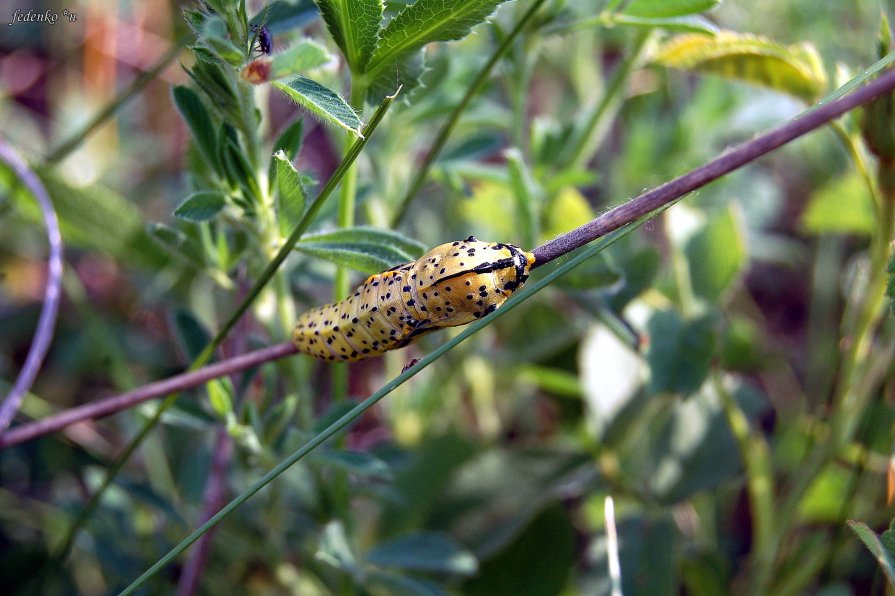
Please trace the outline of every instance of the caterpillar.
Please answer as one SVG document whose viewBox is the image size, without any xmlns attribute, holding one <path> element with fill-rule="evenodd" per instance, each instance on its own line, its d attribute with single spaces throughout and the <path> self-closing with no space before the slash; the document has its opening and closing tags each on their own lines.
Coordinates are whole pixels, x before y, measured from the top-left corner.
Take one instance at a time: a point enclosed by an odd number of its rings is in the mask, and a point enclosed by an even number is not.
<svg viewBox="0 0 895 596">
<path fill-rule="evenodd" d="M 307 311 L 298 318 L 291 338 L 299 352 L 330 361 L 357 361 L 405 346 L 427 333 L 443 328 L 467 324 L 498 309 L 513 292 L 523 285 L 535 260 L 534 255 L 510 244 L 482 242 L 471 236 L 466 239 L 437 246 L 417 260 L 397 266 L 371 276 L 346 299 Z"/>
</svg>

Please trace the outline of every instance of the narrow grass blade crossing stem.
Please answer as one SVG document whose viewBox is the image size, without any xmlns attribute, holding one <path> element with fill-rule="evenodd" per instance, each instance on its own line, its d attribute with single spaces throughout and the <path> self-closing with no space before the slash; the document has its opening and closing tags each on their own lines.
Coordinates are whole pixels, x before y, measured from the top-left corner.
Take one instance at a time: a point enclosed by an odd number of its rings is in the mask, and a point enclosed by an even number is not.
<svg viewBox="0 0 895 596">
<path fill-rule="evenodd" d="M 533 250 L 537 259 L 532 268 L 537 268 L 651 212 L 658 206 L 667 206 L 690 192 L 813 130 L 854 108 L 895 89 L 895 69 L 850 94 L 843 96 L 841 88 L 817 105 L 807 110 L 800 117 L 769 132 L 741 144 L 708 163 L 661 186 L 651 190 L 607 212 L 583 226 L 562 235 Z M 856 89 L 855 81 L 865 81 L 895 60 L 894 52 L 873 65 L 842 88 Z M 26 440 L 60 429 L 54 426 L 51 430 L 30 433 Z M 307 218 L 307 214 L 296 230 L 301 229 Z M 376 114 L 366 130 L 376 123 Z M 0 447 L 11 444 L 0 439 Z M 23 434 L 30 425 L 25 425 L 20 429 Z M 829 97 L 838 98 L 830 102 Z"/>
<path fill-rule="evenodd" d="M 506 314 L 522 302 L 549 285 L 559 277 L 567 273 L 634 229 L 638 221 L 632 226 L 616 232 L 587 247 L 578 254 L 564 262 L 542 278 L 530 284 L 514 295 L 499 309 L 467 327 L 458 335 L 433 351 L 385 385 L 381 389 L 353 408 L 267 473 L 186 538 L 127 587 L 121 594 L 132 594 L 148 580 L 193 544 L 207 531 L 226 517 L 269 483 L 316 448 L 348 426 L 367 410 L 399 386 L 463 341 L 491 323 L 497 318 Z"/>
</svg>

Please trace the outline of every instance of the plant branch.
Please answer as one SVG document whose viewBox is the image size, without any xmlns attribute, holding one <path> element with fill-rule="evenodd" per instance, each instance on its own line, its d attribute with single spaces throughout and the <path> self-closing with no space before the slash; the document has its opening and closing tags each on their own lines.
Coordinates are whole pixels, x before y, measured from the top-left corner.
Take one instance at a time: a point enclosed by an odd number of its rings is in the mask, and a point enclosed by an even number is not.
<svg viewBox="0 0 895 596">
<path fill-rule="evenodd" d="M 51 342 L 60 302 L 63 265 L 63 243 L 58 219 L 50 197 L 40 180 L 23 159 L 4 141 L 0 138 L 0 160 L 4 161 L 27 188 L 38 204 L 45 223 L 49 247 L 49 253 L 47 267 L 47 279 L 42 307 L 34 337 L 24 364 L 13 386 L 0 406 L 0 433 L 7 429 L 18 411 L 25 394 L 28 392 L 40 369 Z"/>
<path fill-rule="evenodd" d="M 560 236 L 535 249 L 536 267 L 545 264 L 602 236 L 638 218 L 674 201 L 699 188 L 804 135 L 855 108 L 895 89 L 895 69 L 881 75 L 875 80 L 846 96 L 810 109 L 797 118 L 771 131 L 740 144 L 704 165 L 643 194 L 607 212 L 590 222 Z"/>
<path fill-rule="evenodd" d="M 534 249 L 536 261 L 532 267 L 539 267 L 553 260 L 678 200 L 688 193 L 817 128 L 848 111 L 879 96 L 895 89 L 895 69 L 849 95 L 807 111 L 804 115 L 774 130 L 743 143 L 707 164 L 643 194 L 607 212 L 588 223 Z M 0 436 L 0 449 L 13 443 L 9 440 L 13 433 L 28 433 L 27 437 L 15 441 L 19 443 L 61 429 L 65 424 L 43 431 L 28 430 L 47 421 L 43 421 L 18 427 Z M 175 391 L 185 379 L 191 379 L 191 373 L 151 385 L 155 386 L 169 381 L 173 384 L 169 391 Z M 295 352 L 286 350 L 287 344 L 278 344 L 285 352 L 274 357 L 281 357 Z M 223 366 L 231 361 L 227 360 L 213 366 Z M 116 400 L 124 396 L 117 396 L 104 401 Z M 256 352 L 239 357 L 247 358 Z M 106 415 L 114 413 L 110 407 Z M 150 399 L 164 393 L 146 397 Z"/>
<path fill-rule="evenodd" d="M 65 427 L 78 422 L 105 417 L 129 409 L 146 401 L 175 392 L 180 392 L 203 384 L 218 377 L 234 374 L 270 361 L 296 353 L 296 347 L 290 342 L 283 342 L 272 346 L 227 359 L 200 369 L 174 376 L 164 380 L 151 383 L 122 394 L 76 407 L 36 422 L 16 427 L 0 435 L 0 449 L 21 443 L 48 434 L 58 431 Z"/>
</svg>

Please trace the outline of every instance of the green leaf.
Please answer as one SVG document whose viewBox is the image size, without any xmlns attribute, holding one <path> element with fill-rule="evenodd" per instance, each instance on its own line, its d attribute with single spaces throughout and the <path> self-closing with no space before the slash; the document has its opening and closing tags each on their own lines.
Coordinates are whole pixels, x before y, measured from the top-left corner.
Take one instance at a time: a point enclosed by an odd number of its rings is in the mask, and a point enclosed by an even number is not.
<svg viewBox="0 0 895 596">
<path fill-rule="evenodd" d="M 271 58 L 256 58 L 245 65 L 241 72 L 242 78 L 251 83 L 258 84 L 275 80 L 293 77 L 301 73 L 327 63 L 332 57 L 323 46 L 312 40 L 303 39 L 284 51 L 276 54 Z"/>
<path fill-rule="evenodd" d="M 182 86 L 175 86 L 172 91 L 172 95 L 176 107 L 189 128 L 196 145 L 207 163 L 212 169 L 216 169 L 218 152 L 216 140 L 216 133 L 214 125 L 208 113 L 208 109 L 195 91 L 188 87 Z"/>
<path fill-rule="evenodd" d="M 644 456 L 646 468 L 640 481 L 654 497 L 667 504 L 678 502 L 698 492 L 711 489 L 741 473 L 742 461 L 738 445 L 731 432 L 719 397 L 712 384 L 706 384 L 703 390 L 686 400 L 674 402 L 669 413 L 660 426 L 645 433 L 654 438 L 650 445 L 648 454 Z M 733 396 L 744 412 L 753 420 L 767 406 L 763 395 L 745 385 L 738 385 L 733 392 Z"/>
<path fill-rule="evenodd" d="M 192 194 L 179 204 L 173 213 L 178 218 L 194 222 L 203 222 L 214 218 L 224 207 L 226 203 L 225 197 L 222 193 L 213 191 L 201 191 Z"/>
<path fill-rule="evenodd" d="M 505 154 L 510 183 L 517 206 L 516 210 L 521 243 L 528 247 L 534 247 L 539 234 L 537 227 L 537 199 L 540 194 L 540 190 L 536 184 L 522 153 L 517 149 L 510 149 Z"/>
<path fill-rule="evenodd" d="M 848 525 L 854 531 L 876 559 L 886 576 L 891 585 L 895 587 L 895 555 L 887 550 L 873 530 L 863 522 L 849 520 Z"/>
<path fill-rule="evenodd" d="M 199 59 L 187 72 L 196 85 L 210 98 L 211 104 L 224 119 L 236 119 L 239 115 L 235 107 L 239 105 L 233 78 L 224 73 L 223 67 L 216 62 L 211 62 Z M 197 57 L 202 57 L 201 52 L 197 51 Z"/>
<path fill-rule="evenodd" d="M 427 506 L 436 508 L 429 515 L 446 525 L 445 529 L 473 551 L 483 561 L 504 552 L 526 531 L 543 510 L 566 496 L 569 487 L 587 478 L 588 486 L 595 490 L 599 481 L 593 469 L 593 460 L 583 452 L 566 449 L 527 449 L 516 448 L 512 450 L 494 449 L 480 453 L 455 472 L 451 485 L 439 495 L 435 503 Z"/>
<path fill-rule="evenodd" d="M 647 356 L 650 367 L 650 392 L 655 393 L 674 392 L 686 395 L 692 393 L 700 388 L 708 373 L 714 346 L 713 317 L 705 316 L 687 321 L 683 320 L 677 312 L 669 311 L 656 311 L 648 321 L 649 349 Z"/>
<path fill-rule="evenodd" d="M 630 0 L 622 11 L 623 14 L 640 17 L 656 18 L 686 16 L 705 12 L 720 4 L 720 0 Z"/>
<path fill-rule="evenodd" d="M 216 415 L 221 419 L 225 419 L 234 413 L 233 406 L 233 395 L 234 393 L 231 380 L 227 377 L 210 380 L 205 386 L 209 397 L 210 406 Z"/>
<path fill-rule="evenodd" d="M 208 49 L 212 51 L 215 55 L 224 61 L 234 66 L 240 66 L 245 58 L 244 53 L 230 41 L 225 23 L 219 16 L 209 15 L 203 24 L 202 29 L 202 40 Z"/>
<path fill-rule="evenodd" d="M 589 430 L 597 437 L 601 439 L 611 430 L 612 423 L 631 403 L 641 390 L 646 374 L 646 364 L 641 356 L 603 325 L 594 325 L 588 332 L 581 343 L 579 355 L 579 368 L 584 395 Z"/>
<path fill-rule="evenodd" d="M 559 396 L 579 398 L 583 395 L 582 384 L 575 374 L 556 368 L 533 365 L 522 365 L 517 368 L 518 379 L 523 382 L 531 384 L 546 392 Z"/>
<path fill-rule="evenodd" d="M 887 266 L 887 286 L 884 294 L 889 298 L 891 311 L 894 317 L 895 315 L 895 251 L 889 256 L 889 260 Z"/>
<path fill-rule="evenodd" d="M 379 569 L 364 569 L 364 589 L 372 594 L 387 594 L 391 596 L 445 596 L 445 591 L 436 583 L 418 578 L 413 578 Z"/>
<path fill-rule="evenodd" d="M 330 33 L 343 53 L 353 73 L 362 73 L 378 45 L 380 27 L 384 12 L 384 0 L 317 0 L 320 11 Z"/>
<path fill-rule="evenodd" d="M 190 360 L 194 359 L 199 355 L 210 340 L 210 335 L 202 324 L 190 313 L 182 309 L 178 309 L 175 314 L 174 319 L 174 327 L 187 355 Z"/>
<path fill-rule="evenodd" d="M 302 176 L 297 172 L 283 150 L 279 150 L 274 156 L 276 167 L 277 201 L 277 217 L 281 232 L 287 237 L 300 220 L 304 212 L 306 201 L 306 195 Z"/>
<path fill-rule="evenodd" d="M 431 532 L 421 532 L 380 543 L 366 554 L 365 561 L 378 566 L 398 568 L 407 570 L 444 573 L 462 576 L 474 575 L 478 568 L 478 562 L 472 553 L 465 549 L 447 534 Z"/>
<path fill-rule="evenodd" d="M 387 479 L 391 479 L 392 473 L 387 464 L 377 457 L 369 453 L 332 450 L 314 454 L 314 460 L 335 465 L 354 475 Z"/>
<path fill-rule="evenodd" d="M 396 232 L 372 228 L 358 227 L 323 233 L 306 235 L 295 245 L 295 250 L 370 274 L 377 273 L 396 265 L 411 261 L 420 256 L 424 251 L 423 245 Z"/>
<path fill-rule="evenodd" d="M 318 116 L 324 121 L 342 128 L 360 137 L 361 133 L 362 122 L 350 105 L 335 92 L 316 82 L 300 75 L 295 79 L 287 83 L 276 82 L 270 83 L 301 106 Z"/>
<path fill-rule="evenodd" d="M 597 288 L 605 288 L 619 282 L 623 275 L 619 268 L 610 262 L 605 254 L 599 254 L 556 282 L 556 287 L 572 290 L 587 290 Z"/>
<path fill-rule="evenodd" d="M 884 547 L 891 556 L 895 557 L 895 519 L 893 519 L 888 529 L 881 534 L 880 539 Z"/>
<path fill-rule="evenodd" d="M 109 188 L 98 184 L 82 187 L 71 185 L 60 176 L 55 169 L 47 167 L 35 168 L 51 198 L 58 217 L 62 236 L 66 246 L 71 247 L 75 246 L 98 251 L 132 267 L 156 271 L 170 263 L 170 258 L 155 246 L 146 231 L 146 223 L 140 210 L 123 196 Z M 20 191 L 11 194 L 16 209 L 29 221 L 42 222 L 42 216 L 36 203 L 20 184 L 7 182 Z"/>
<path fill-rule="evenodd" d="M 679 593 L 678 582 L 678 561 L 683 558 L 675 555 L 683 548 L 681 534 L 671 513 L 666 511 L 650 514 L 632 510 L 623 515 L 617 515 L 616 525 L 618 536 L 618 559 L 621 565 L 621 593 L 627 596 L 673 596 Z M 588 582 L 580 589 L 582 594 L 611 594 L 611 586 L 608 572 L 609 564 L 606 531 L 596 534 L 587 549 L 588 554 L 587 567 L 593 570 Z"/>
<path fill-rule="evenodd" d="M 483 22 L 504 0 L 456 0 L 448 3 L 443 0 L 418 0 L 412 4 L 407 5 L 399 14 L 395 16 L 381 32 L 379 44 L 369 61 L 365 74 L 370 86 L 381 76 L 394 76 L 395 64 L 401 58 L 420 49 L 429 42 L 457 40 L 465 37 L 473 27 Z M 413 88 L 416 81 L 411 79 L 401 79 L 408 88 Z"/>
<path fill-rule="evenodd" d="M 328 523 L 324 528 L 321 538 L 316 557 L 324 561 L 338 569 L 342 569 L 350 572 L 357 569 L 356 561 L 343 526 L 341 522 L 336 520 Z"/>
<path fill-rule="evenodd" d="M 658 252 L 653 248 L 645 247 L 616 256 L 613 260 L 614 269 L 622 273 L 621 283 L 613 286 L 603 292 L 609 305 L 615 312 L 620 313 L 627 304 L 652 285 L 661 264 L 661 258 Z"/>
<path fill-rule="evenodd" d="M 876 217 L 872 198 L 863 179 L 856 171 L 830 181 L 813 194 L 801 218 L 801 224 L 805 231 L 815 234 L 850 234 L 871 235 L 876 229 Z"/>
<path fill-rule="evenodd" d="M 228 125 L 224 126 L 228 134 L 222 135 L 223 163 L 230 182 L 235 188 L 243 189 L 243 196 L 251 200 L 258 201 L 261 196 L 260 188 L 256 179 L 254 170 L 249 162 L 245 152 L 234 129 Z"/>
<path fill-rule="evenodd" d="M 820 57 L 813 45 L 806 43 L 784 46 L 764 37 L 728 31 L 722 31 L 713 36 L 686 34 L 675 37 L 661 46 L 654 56 L 655 62 L 667 67 L 718 75 L 768 87 L 798 97 L 812 104 L 823 92 L 828 84 Z"/>
<path fill-rule="evenodd" d="M 587 200 L 576 188 L 569 186 L 560 191 L 550 202 L 546 215 L 546 221 L 541 234 L 542 240 L 551 239 L 567 231 L 590 221 L 595 217 L 593 211 Z"/>
<path fill-rule="evenodd" d="M 461 593 L 475 595 L 506 594 L 561 594 L 576 563 L 576 533 L 567 513 L 562 506 L 555 504 L 540 512 L 509 546 L 495 556 L 483 562 L 481 570 L 474 579 L 465 586 Z"/>
<path fill-rule="evenodd" d="M 296 119 L 293 123 L 286 128 L 279 136 L 274 143 L 273 148 L 274 153 L 282 151 L 290 162 L 296 158 L 301 149 L 303 141 L 303 119 Z"/>
<path fill-rule="evenodd" d="M 611 21 L 613 25 L 646 28 L 660 28 L 664 30 L 690 33 L 715 34 L 720 30 L 712 21 L 700 16 L 658 17 L 640 17 L 622 13 L 611 15 Z M 576 28 L 580 27 L 576 23 Z"/>
<path fill-rule="evenodd" d="M 151 223 L 146 226 L 146 231 L 153 244 L 160 246 L 171 255 L 198 268 L 204 267 L 202 247 L 181 231 L 161 223 Z"/>
<path fill-rule="evenodd" d="M 249 25 L 265 26 L 270 33 L 274 34 L 299 28 L 315 20 L 319 15 L 318 9 L 312 0 L 274 0 L 263 7 L 250 21 Z"/>
<path fill-rule="evenodd" d="M 744 229 L 740 218 L 734 207 L 730 206 L 725 211 L 712 217 L 701 230 L 692 236 L 686 244 L 685 251 L 689 266 L 691 283 L 695 294 L 709 303 L 715 303 L 724 295 L 741 273 L 748 259 Z"/>
</svg>

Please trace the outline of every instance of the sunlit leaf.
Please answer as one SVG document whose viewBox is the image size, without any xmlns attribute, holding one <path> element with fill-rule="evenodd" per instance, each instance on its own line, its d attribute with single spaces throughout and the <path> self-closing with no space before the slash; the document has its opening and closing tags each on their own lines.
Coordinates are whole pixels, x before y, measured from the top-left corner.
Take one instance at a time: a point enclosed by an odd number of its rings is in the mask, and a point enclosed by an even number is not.
<svg viewBox="0 0 895 596">
<path fill-rule="evenodd" d="M 622 12 L 632 16 L 657 18 L 664 17 L 674 17 L 690 15 L 706 12 L 720 3 L 720 0 L 631 0 L 626 3 Z"/>
<path fill-rule="evenodd" d="M 813 194 L 801 218 L 801 225 L 807 231 L 814 234 L 836 233 L 870 235 L 876 228 L 876 216 L 872 198 L 862 177 L 855 172 L 827 183 Z"/>
<path fill-rule="evenodd" d="M 181 219 L 196 222 L 200 222 L 207 221 L 214 218 L 224 207 L 226 203 L 225 197 L 222 193 L 211 191 L 201 191 L 192 194 L 182 201 L 175 210 L 174 215 Z"/>
<path fill-rule="evenodd" d="M 695 294 L 710 303 L 714 303 L 719 300 L 738 278 L 748 259 L 744 229 L 737 211 L 732 206 L 705 222 L 705 226 L 690 238 L 686 244 L 685 251 L 690 273 L 690 280 Z"/>
<path fill-rule="evenodd" d="M 674 392 L 686 395 L 695 391 L 702 385 L 708 373 L 714 345 L 713 319 L 708 316 L 690 320 L 683 320 L 676 312 L 670 310 L 654 312 L 648 323 L 649 345 L 647 356 L 651 372 L 650 389 L 653 393 Z"/>
<path fill-rule="evenodd" d="M 475 573 L 478 568 L 478 563 L 475 557 L 447 534 L 424 532 L 400 537 L 379 544 L 366 554 L 365 561 L 381 566 L 400 568 L 409 570 L 444 573 L 467 576 Z"/>
<path fill-rule="evenodd" d="M 785 46 L 764 37 L 728 31 L 724 31 L 712 36 L 687 34 L 674 37 L 659 48 L 653 57 L 657 63 L 667 67 L 719 75 L 768 87 L 800 98 L 808 102 L 815 101 L 826 88 L 827 80 L 820 57 L 813 45 L 807 43 Z"/>
<path fill-rule="evenodd" d="M 299 76 L 288 83 L 272 82 L 273 86 L 281 91 L 294 101 L 327 122 L 347 130 L 357 136 L 361 136 L 360 130 L 362 126 L 362 122 L 357 114 L 351 107 L 339 94 L 316 82 L 303 76 Z"/>
<path fill-rule="evenodd" d="M 366 77 L 370 86 L 381 76 L 394 76 L 397 61 L 409 54 L 417 51 L 430 42 L 456 40 L 465 37 L 473 27 L 483 22 L 504 0 L 456 0 L 452 2 L 445 2 L 441 0 L 417 0 L 398 13 L 380 33 L 380 41 L 366 68 Z M 402 78 L 401 82 L 409 89 L 413 87 L 418 80 Z"/>
</svg>

